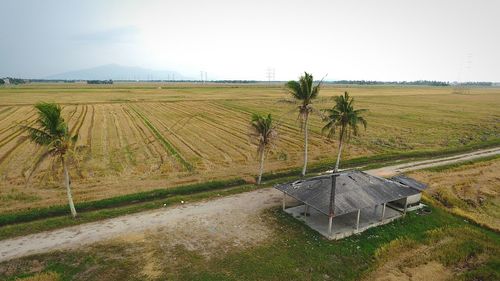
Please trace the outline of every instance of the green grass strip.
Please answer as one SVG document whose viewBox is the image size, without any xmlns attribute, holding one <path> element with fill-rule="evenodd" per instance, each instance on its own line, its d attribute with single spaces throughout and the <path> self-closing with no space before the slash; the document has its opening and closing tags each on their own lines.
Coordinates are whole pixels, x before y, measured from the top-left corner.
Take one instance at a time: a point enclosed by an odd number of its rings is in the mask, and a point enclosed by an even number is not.
<svg viewBox="0 0 500 281">
<path fill-rule="evenodd" d="M 184 195 L 188 195 L 203 192 L 216 190 L 243 185 L 246 183 L 241 179 L 233 179 L 224 181 L 215 181 L 175 187 L 163 189 L 158 189 L 150 191 L 124 195 L 95 201 L 82 202 L 75 204 L 77 211 L 82 213 L 84 212 L 102 209 L 113 208 L 127 205 L 156 200 L 173 196 Z M 0 226 L 25 222 L 59 216 L 63 216 L 68 214 L 68 205 L 60 205 L 44 208 L 40 208 L 14 213 L 0 214 Z"/>
<path fill-rule="evenodd" d="M 182 194 L 174 195 L 170 197 L 131 205 L 126 205 L 113 208 L 103 209 L 79 213 L 78 218 L 74 219 L 70 216 L 68 212 L 63 216 L 54 217 L 22 223 L 7 225 L 0 228 L 0 240 L 51 230 L 107 219 L 140 212 L 150 210 L 177 205 L 182 201 L 191 203 L 211 198 L 216 198 L 256 190 L 260 186 L 250 185 L 237 185 L 239 186 L 211 190 L 190 194 Z"/>
</svg>

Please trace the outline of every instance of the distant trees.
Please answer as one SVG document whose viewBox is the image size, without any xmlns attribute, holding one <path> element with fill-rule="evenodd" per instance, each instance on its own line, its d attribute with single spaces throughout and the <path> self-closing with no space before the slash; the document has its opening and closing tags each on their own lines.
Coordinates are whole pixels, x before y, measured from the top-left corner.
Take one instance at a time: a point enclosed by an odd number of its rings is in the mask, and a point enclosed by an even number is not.
<svg viewBox="0 0 500 281">
<path fill-rule="evenodd" d="M 314 80 L 312 75 L 304 71 L 304 75 L 299 78 L 299 81 L 288 81 L 285 85 L 292 97 L 301 103 L 298 108 L 299 110 L 299 118 L 301 121 L 301 128 L 304 133 L 304 162 L 302 172 L 302 176 L 305 176 L 307 168 L 308 156 L 308 121 L 310 113 L 313 111 L 312 103 L 313 99 L 317 98 L 321 85 L 321 81 L 314 86 L 313 85 Z"/>
<path fill-rule="evenodd" d="M 77 135 L 71 136 L 67 124 L 61 115 L 61 108 L 59 105 L 52 103 L 40 103 L 35 105 L 35 107 L 38 112 L 38 117 L 36 121 L 37 127 L 23 126 L 20 127 L 28 132 L 30 140 L 36 144 L 45 147 L 46 150 L 42 157 L 53 156 L 58 158 L 61 162 L 64 173 L 64 179 L 70 210 L 73 217 L 78 216 L 73 202 L 70 177 L 67 165 L 68 163 L 67 159 L 68 153 L 72 152 L 78 136 Z"/>
<path fill-rule="evenodd" d="M 5 83 L 4 79 L 0 78 L 0 85 L 4 85 Z"/>
<path fill-rule="evenodd" d="M 338 172 L 342 149 L 344 141 L 348 141 L 351 136 L 351 132 L 355 137 L 358 133 L 359 127 L 358 129 L 359 124 L 362 124 L 366 130 L 367 122 L 361 114 L 367 111 L 366 109 L 354 109 L 354 99 L 349 96 L 348 92 L 344 92 L 344 95 L 337 96 L 335 99 L 335 104 L 333 108 L 325 110 L 326 116 L 323 118 L 326 123 L 322 130 L 327 132 L 329 138 L 333 137 L 337 129 L 339 130 L 339 146 L 336 164 L 335 165 L 334 172 Z"/>
<path fill-rule="evenodd" d="M 347 85 L 351 84 L 356 85 L 406 85 L 427 86 L 449 86 L 450 84 L 451 83 L 440 81 L 421 80 L 413 81 L 381 81 L 361 80 L 340 80 L 336 81 L 330 81 L 326 83 L 331 84 L 347 84 Z"/>
<path fill-rule="evenodd" d="M 87 84 L 113 84 L 113 80 L 87 80 Z"/>
<path fill-rule="evenodd" d="M 257 114 L 253 114 L 250 125 L 251 130 L 250 135 L 253 142 L 257 145 L 257 149 L 258 155 L 260 162 L 258 179 L 257 180 L 257 184 L 261 183 L 262 176 L 264 168 L 265 153 L 270 147 L 273 143 L 277 137 L 277 131 L 274 125 L 273 120 L 271 114 L 264 116 Z"/>
<path fill-rule="evenodd" d="M 28 83 L 29 81 L 29 80 L 17 78 L 5 77 L 7 78 L 0 79 L 0 84 L 11 84 L 15 85 Z"/>
<path fill-rule="evenodd" d="M 457 83 L 457 85 L 462 86 L 483 86 L 488 87 L 493 86 L 493 83 L 491 82 L 464 82 L 462 83 Z"/>
</svg>

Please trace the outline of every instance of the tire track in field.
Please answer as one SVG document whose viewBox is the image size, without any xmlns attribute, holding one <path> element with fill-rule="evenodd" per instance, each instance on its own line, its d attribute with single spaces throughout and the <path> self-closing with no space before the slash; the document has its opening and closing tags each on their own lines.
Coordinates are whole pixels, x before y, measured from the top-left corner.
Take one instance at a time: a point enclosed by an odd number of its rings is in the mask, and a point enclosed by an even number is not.
<svg viewBox="0 0 500 281">
<path fill-rule="evenodd" d="M 172 130 L 170 128 L 167 124 L 158 118 L 155 120 L 163 126 L 168 132 L 170 134 L 189 149 L 197 156 L 203 159 L 208 160 L 209 156 L 205 154 L 193 146 L 187 141 L 184 138 L 177 134 Z M 161 115 L 161 110 L 152 107 L 148 107 L 148 109 L 143 110 L 150 114 L 154 116 L 156 114 L 153 114 L 152 110 L 159 110 Z"/>
<path fill-rule="evenodd" d="M 125 166 L 122 164 L 123 170 L 127 170 L 131 165 L 134 165 L 134 160 L 132 154 L 130 150 L 130 145 L 128 141 L 124 136 L 123 133 L 123 129 L 117 117 L 117 112 L 114 108 L 112 112 L 114 126 L 118 139 L 120 155 L 120 158 L 124 158 Z M 124 151 L 126 157 L 122 157 Z"/>
<path fill-rule="evenodd" d="M 127 134 L 125 134 L 125 138 L 127 145 L 127 153 L 134 153 L 133 157 L 130 155 L 132 163 L 135 166 L 137 163 L 137 157 L 139 157 L 141 162 L 148 158 L 152 158 L 152 155 L 149 155 L 147 149 L 140 145 L 140 142 L 142 142 L 142 138 L 138 134 L 134 127 L 131 123 L 129 116 L 124 109 L 124 105 L 119 105 L 120 115 L 123 116 L 122 120 L 125 124 L 120 128 L 123 130 L 127 129 Z"/>
<path fill-rule="evenodd" d="M 23 135 L 26 131 L 20 128 L 19 128 L 5 138 L 0 143 L 0 148 L 14 141 L 17 137 L 17 141 L 6 151 L 0 157 L 0 168 L 4 166 L 4 162 L 14 156 L 13 152 L 18 150 L 29 141 L 29 136 Z M 35 113 L 31 114 L 31 115 L 21 122 L 22 123 L 26 124 L 26 126 L 32 126 L 37 123 L 37 119 L 29 121 L 31 119 L 37 114 Z M 26 168 L 23 168 L 19 170 L 24 178 L 24 171 L 26 171 Z M 19 125 L 15 124 L 8 129 L 13 129 Z M 29 110 L 28 113 L 33 112 L 33 110 Z M 39 149 L 35 148 L 37 153 Z M 9 163 L 11 162 L 6 162 Z"/>
<path fill-rule="evenodd" d="M 279 142 L 286 144 L 288 148 L 293 147 L 297 149 L 302 149 L 303 146 L 299 143 L 301 138 L 296 138 L 291 136 L 296 136 L 298 132 L 298 129 L 289 125 L 283 122 L 279 128 L 280 132 L 279 137 Z M 233 124 L 238 123 L 242 126 L 248 126 L 250 119 L 244 119 L 240 116 L 242 113 L 246 115 L 253 113 L 250 111 L 240 110 L 234 109 L 218 103 L 213 103 L 213 106 L 221 110 L 225 110 L 227 111 L 236 113 L 232 119 Z"/>
<path fill-rule="evenodd" d="M 8 131 L 13 129 L 19 125 L 19 123 L 23 123 L 24 122 L 26 123 L 36 115 L 36 113 L 29 114 L 33 111 L 31 109 L 27 114 L 23 114 L 23 118 L 26 115 L 31 114 L 26 118 L 24 118 L 24 121 L 17 123 L 16 122 L 17 116 L 13 115 L 18 113 L 18 110 L 21 108 L 17 108 L 5 121 L 4 119 L 3 122 L 8 122 L 7 120 L 12 119 L 16 119 L 12 121 L 10 121 L 10 125 L 7 125 L 7 127 L 1 130 L 0 131 L 0 135 Z"/>
<path fill-rule="evenodd" d="M 4 153 L 5 154 L 0 157 L 0 165 L 2 165 L 5 160 L 11 155 L 11 153 L 21 146 L 22 144 L 28 140 L 28 137 L 26 136 L 21 136 L 18 140 L 16 144 L 11 148 Z"/>
<path fill-rule="evenodd" d="M 2 147 L 17 137 L 25 132 L 23 129 L 19 128 L 18 130 L 14 130 L 14 132 L 9 135 L 1 141 L 0 142 L 0 148 Z M 36 122 L 36 120 L 32 120 L 31 122 L 26 120 L 27 126 L 33 126 Z M 17 126 L 15 126 L 10 129 L 13 129 Z"/>
<path fill-rule="evenodd" d="M 70 135 L 74 135 L 74 134 L 78 135 L 81 128 L 82 127 L 86 117 L 88 109 L 88 105 L 85 105 L 82 110 L 82 113 L 81 113 L 76 125 L 77 126 L 73 127 L 74 128 L 70 130 Z"/>
<path fill-rule="evenodd" d="M 89 148 L 89 152 L 91 156 L 92 154 L 92 137 L 93 129 L 95 121 L 95 109 L 94 105 L 91 105 L 92 110 L 91 121 L 87 134 L 87 143 Z"/>
<path fill-rule="evenodd" d="M 208 130 L 195 122 L 190 125 L 197 128 L 196 132 L 204 132 L 204 134 L 212 136 L 213 139 L 218 140 L 226 145 L 223 147 L 219 147 L 202 136 L 197 134 L 198 136 L 214 147 L 223 154 L 226 159 L 226 162 L 229 163 L 234 162 L 233 156 L 226 151 L 225 147 L 232 149 L 236 153 L 248 160 L 248 156 L 245 150 L 241 151 L 236 143 L 239 142 L 232 142 L 228 138 L 223 138 L 224 134 L 218 135 L 210 130 Z M 209 118 L 204 114 L 202 119 L 197 116 L 193 117 L 193 120 L 196 120 L 209 126 L 216 129 L 221 130 L 218 126 L 215 125 L 206 120 Z M 184 110 L 180 108 L 174 106 L 168 110 L 175 110 L 184 114 L 188 116 L 192 115 L 191 113 Z M 222 130 L 224 132 L 241 140 L 242 138 L 234 134 L 236 132 L 230 132 L 226 130 Z M 248 141 L 248 139 L 244 139 L 244 143 Z"/>
<path fill-rule="evenodd" d="M 151 131 L 164 146 L 167 151 L 174 157 L 179 161 L 186 170 L 191 171 L 193 170 L 193 166 L 182 157 L 182 156 L 175 148 L 170 142 L 168 142 L 158 130 L 146 117 L 133 107 L 131 107 L 131 108 L 144 123 Z"/>
<path fill-rule="evenodd" d="M 204 153 L 193 146 L 187 141 L 184 140 L 184 138 L 177 134 L 167 125 L 159 120 L 158 121 L 162 123 L 162 126 L 166 128 L 170 134 L 171 134 L 178 139 L 185 145 L 190 149 L 197 155 L 205 160 L 210 161 L 210 156 L 209 155 Z M 163 106 L 164 108 L 169 111 L 176 110 L 188 115 L 189 116 L 190 114 L 178 109 L 179 108 L 169 108 L 164 105 Z M 196 138 L 204 139 L 202 135 L 198 134 L 197 131 L 191 131 L 189 132 L 198 137 Z"/>
<path fill-rule="evenodd" d="M 76 113 L 78 109 L 78 105 L 75 105 L 73 111 L 71 111 L 70 115 L 67 120 L 66 123 L 67 124 L 69 125 L 72 119 Z"/>
<path fill-rule="evenodd" d="M 143 128 L 138 125 L 135 121 L 135 119 L 132 114 L 126 107 L 122 107 L 122 110 L 126 113 L 127 119 L 131 128 L 135 128 L 140 137 L 138 139 L 144 144 L 146 148 L 145 153 L 147 158 L 148 157 L 155 158 L 156 156 L 160 157 L 160 163 L 163 164 L 163 158 L 162 154 L 158 151 L 154 145 L 150 146 L 151 142 L 155 139 L 153 135 L 152 137 L 152 141 L 147 135 Z"/>
<path fill-rule="evenodd" d="M 4 108 L 0 110 L 0 115 L 5 113 L 14 108 L 16 107 L 10 106 L 1 106 Z"/>
<path fill-rule="evenodd" d="M 303 134 L 300 130 L 299 126 L 294 126 L 289 123 L 298 123 L 293 121 L 285 115 L 283 113 L 280 117 L 280 123 L 278 128 L 281 133 L 279 137 L 280 142 L 285 142 L 289 145 L 293 145 L 299 149 L 303 149 L 302 137 L 295 137 Z M 309 145 L 318 149 L 324 147 L 322 141 L 321 143 L 321 138 L 325 138 L 322 134 L 315 131 L 310 128 L 317 125 L 312 124 L 314 123 L 318 124 L 314 120 L 310 118 L 309 125 Z M 219 104 L 219 106 L 226 107 L 234 110 L 238 112 L 246 112 L 251 113 L 251 110 L 246 109 L 242 106 L 235 105 L 228 102 L 213 102 Z M 321 124 L 316 127 L 321 128 Z"/>
<path fill-rule="evenodd" d="M 119 137 L 118 132 L 115 121 L 114 111 L 111 105 L 107 103 L 105 113 L 106 111 L 106 137 L 108 148 L 108 154 L 107 154 L 111 168 L 115 171 L 119 173 L 123 172 L 125 165 L 126 160 L 121 159 L 123 158 L 121 149 L 122 145 Z"/>
</svg>

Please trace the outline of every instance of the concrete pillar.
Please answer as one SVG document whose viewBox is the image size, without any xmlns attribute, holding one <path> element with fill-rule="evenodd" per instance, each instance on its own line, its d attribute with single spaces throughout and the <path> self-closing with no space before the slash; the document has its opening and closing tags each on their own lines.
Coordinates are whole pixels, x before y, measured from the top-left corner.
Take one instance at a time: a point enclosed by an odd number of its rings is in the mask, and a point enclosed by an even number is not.
<svg viewBox="0 0 500 281">
<path fill-rule="evenodd" d="M 307 218 L 308 205 L 306 203 L 304 206 L 304 220 L 308 219 Z"/>
<path fill-rule="evenodd" d="M 283 192 L 283 196 L 282 207 L 283 211 L 285 210 L 286 206 L 286 194 L 287 193 Z"/>
<path fill-rule="evenodd" d="M 404 212 L 403 215 L 406 215 L 407 209 L 407 205 L 408 197 L 406 197 L 405 202 L 404 208 Z"/>
<path fill-rule="evenodd" d="M 331 235 L 332 233 L 332 229 L 333 217 L 331 214 L 329 217 L 329 221 L 328 234 Z"/>
<path fill-rule="evenodd" d="M 384 219 L 386 207 L 386 203 L 384 203 L 383 206 L 382 214 L 381 221 L 385 220 Z"/>
<path fill-rule="evenodd" d="M 357 215 L 356 231 L 357 232 L 359 232 L 359 228 L 360 214 L 360 210 L 358 210 Z"/>
</svg>

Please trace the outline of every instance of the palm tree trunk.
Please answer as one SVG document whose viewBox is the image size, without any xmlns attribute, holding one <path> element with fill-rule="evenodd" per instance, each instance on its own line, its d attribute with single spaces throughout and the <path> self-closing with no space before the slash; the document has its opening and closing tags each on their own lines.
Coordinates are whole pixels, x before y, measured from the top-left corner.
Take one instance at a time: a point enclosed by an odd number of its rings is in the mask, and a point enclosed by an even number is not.
<svg viewBox="0 0 500 281">
<path fill-rule="evenodd" d="M 260 166 L 258 179 L 257 184 L 260 185 L 261 183 L 262 176 L 264 168 L 264 163 L 265 153 L 264 149 L 262 149 L 260 155 L 261 153 L 260 158 Z"/>
<path fill-rule="evenodd" d="M 345 132 L 345 128 L 346 127 L 342 126 L 341 132 L 339 140 L 339 149 L 338 154 L 334 171 L 336 173 L 338 172 L 339 166 L 341 155 L 343 144 L 343 140 Z"/>
<path fill-rule="evenodd" d="M 70 183 L 70 178 L 66 163 L 64 157 L 65 156 L 61 156 L 61 160 L 64 172 L 65 183 L 67 194 L 69 204 L 72 216 L 73 216 L 74 219 L 77 215 L 77 214 L 73 201 Z"/>
<path fill-rule="evenodd" d="M 302 176 L 305 176 L 307 168 L 308 156 L 308 114 L 306 111 L 304 119 L 304 163 L 302 171 Z"/>
</svg>

